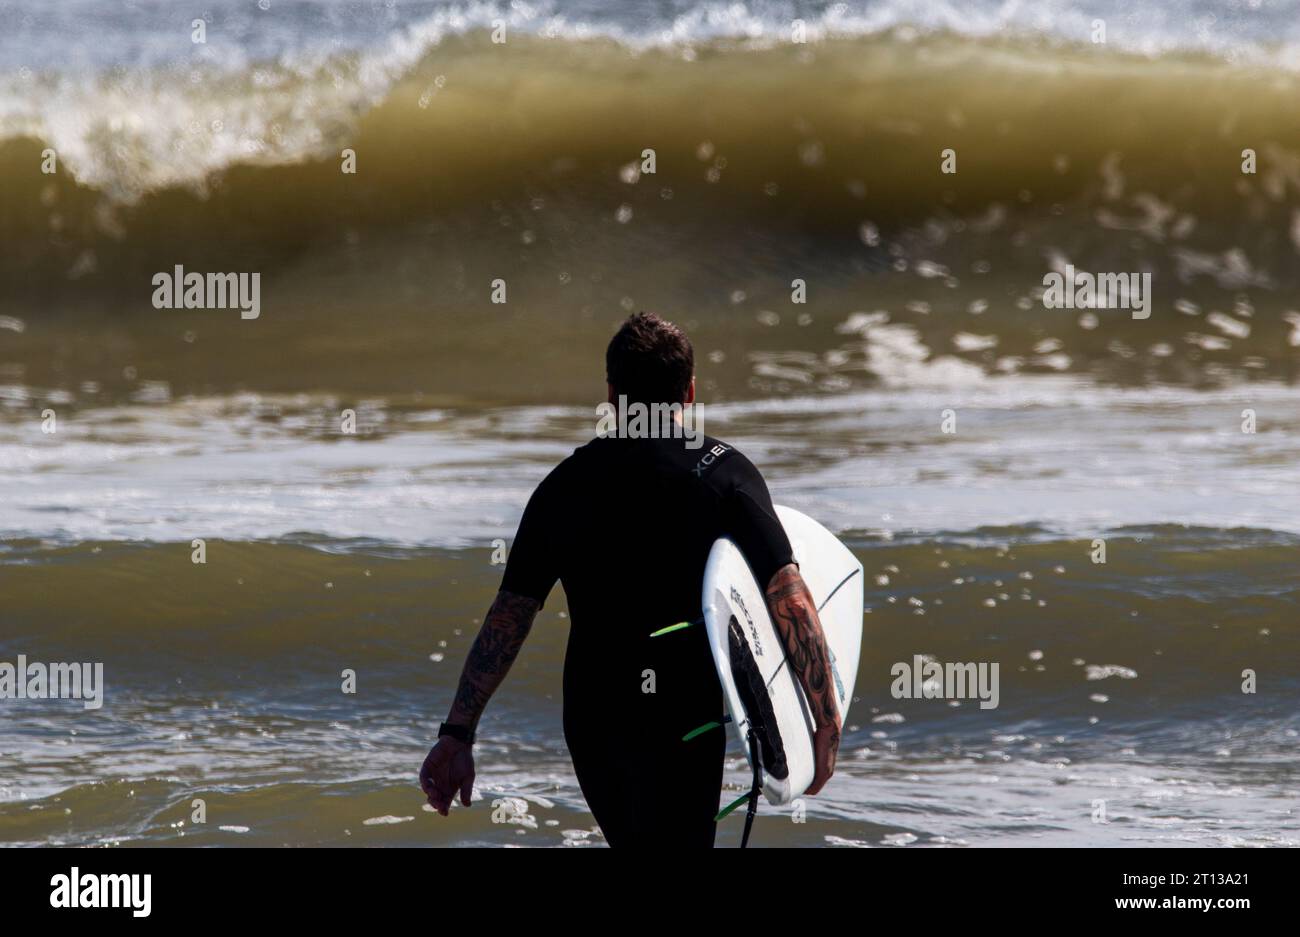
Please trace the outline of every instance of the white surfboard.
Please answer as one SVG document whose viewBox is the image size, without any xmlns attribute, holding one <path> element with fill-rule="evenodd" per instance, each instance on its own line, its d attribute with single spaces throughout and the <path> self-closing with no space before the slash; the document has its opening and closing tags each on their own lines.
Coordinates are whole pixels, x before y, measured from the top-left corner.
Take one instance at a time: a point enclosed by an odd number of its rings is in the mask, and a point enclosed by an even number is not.
<svg viewBox="0 0 1300 937">
<path fill-rule="evenodd" d="M 812 745 L 814 722 L 799 681 L 787 664 L 784 649 L 764 602 L 763 584 L 757 583 L 744 555 L 732 540 L 720 537 L 711 548 L 704 575 L 703 608 L 706 627 L 731 720 L 749 757 L 748 730 L 752 722 L 759 735 L 763 793 L 771 804 L 787 804 L 805 792 L 815 775 Z M 853 691 L 861 645 L 864 589 L 862 565 L 836 537 L 814 520 L 792 509 L 777 505 L 776 512 L 788 536 L 803 577 L 819 609 L 819 616 L 830 650 L 835 697 L 842 720 L 846 718 Z"/>
</svg>

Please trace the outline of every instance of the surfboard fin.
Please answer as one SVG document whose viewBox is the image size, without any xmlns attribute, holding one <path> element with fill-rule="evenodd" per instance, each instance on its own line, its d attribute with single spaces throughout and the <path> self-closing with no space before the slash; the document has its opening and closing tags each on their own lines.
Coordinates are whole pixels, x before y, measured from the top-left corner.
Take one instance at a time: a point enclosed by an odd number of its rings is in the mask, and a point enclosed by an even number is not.
<svg viewBox="0 0 1300 937">
<path fill-rule="evenodd" d="M 673 625 L 668 626 L 651 633 L 649 637 L 653 638 L 668 634 L 691 626 L 695 622 L 684 621 Z"/>
<path fill-rule="evenodd" d="M 751 798 L 751 792 L 747 791 L 738 798 L 722 809 L 715 817 L 715 822 L 719 822 L 740 806 L 747 803 Z"/>
<path fill-rule="evenodd" d="M 704 622 L 704 618 L 702 617 L 695 620 L 689 621 L 683 621 L 652 632 L 649 637 L 657 637 L 681 630 Z"/>
<path fill-rule="evenodd" d="M 683 742 L 689 741 L 715 728 L 719 728 L 731 721 L 730 715 L 726 715 L 720 720 L 714 720 L 692 730 L 682 737 Z"/>
</svg>

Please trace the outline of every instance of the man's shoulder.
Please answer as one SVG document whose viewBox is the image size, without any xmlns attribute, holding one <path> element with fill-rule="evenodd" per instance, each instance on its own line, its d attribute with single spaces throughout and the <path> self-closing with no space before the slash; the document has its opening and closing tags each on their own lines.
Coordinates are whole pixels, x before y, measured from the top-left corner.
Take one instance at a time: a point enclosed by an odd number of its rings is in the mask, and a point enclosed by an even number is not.
<svg viewBox="0 0 1300 937">
<path fill-rule="evenodd" d="M 721 488 L 733 485 L 738 478 L 758 471 L 752 462 L 733 444 L 713 437 L 705 436 L 695 455 L 694 464 L 690 470 L 693 477 L 707 484 Z"/>
<path fill-rule="evenodd" d="M 595 458 L 599 458 L 604 450 L 603 443 L 607 440 L 603 437 L 596 436 L 584 444 L 577 447 L 556 466 L 556 471 L 564 470 L 571 470 Z"/>
<path fill-rule="evenodd" d="M 659 456 L 668 455 L 664 467 L 672 466 L 674 471 L 685 471 L 689 478 L 719 490 L 729 489 L 739 482 L 759 475 L 758 469 L 742 451 L 730 442 L 702 434 L 694 446 L 675 439 L 671 450 L 658 449 Z M 608 468 L 607 460 L 628 457 L 629 453 L 616 451 L 617 440 L 598 437 L 578 447 L 552 470 L 547 480 L 579 479 L 584 473 L 602 471 Z M 650 458 L 649 450 L 640 450 Z"/>
<path fill-rule="evenodd" d="M 598 436 L 575 448 L 552 469 L 545 481 L 553 483 L 576 478 L 586 472 L 599 470 L 601 462 L 610 455 L 608 447 L 603 444 L 608 440 Z"/>
</svg>

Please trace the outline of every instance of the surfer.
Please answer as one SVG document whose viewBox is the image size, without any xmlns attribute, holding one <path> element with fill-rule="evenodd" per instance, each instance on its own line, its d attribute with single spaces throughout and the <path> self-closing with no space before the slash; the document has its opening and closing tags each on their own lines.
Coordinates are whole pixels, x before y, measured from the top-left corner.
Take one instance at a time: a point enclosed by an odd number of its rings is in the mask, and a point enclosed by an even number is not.
<svg viewBox="0 0 1300 937">
<path fill-rule="evenodd" d="M 475 774 L 472 746 L 483 710 L 516 658 L 556 580 L 562 581 L 571 614 L 563 678 L 563 730 L 583 795 L 610 846 L 713 846 L 726 737 L 721 727 L 683 740 L 701 725 L 722 718 L 722 693 L 701 616 L 702 579 L 708 552 L 718 536 L 729 536 L 740 547 L 759 583 L 765 583 L 766 604 L 814 715 L 816 772 L 807 794 L 816 794 L 833 773 L 841 733 L 827 648 L 816 610 L 758 468 L 733 446 L 706 436 L 702 447 L 685 433 L 675 437 L 598 436 L 561 462 L 531 495 L 510 551 L 501 585 L 467 657 L 454 701 L 418 776 L 429 803 L 445 817 L 456 795 L 468 807 Z M 606 363 L 609 402 L 692 405 L 695 398 L 693 347 L 681 329 L 653 314 L 641 313 L 626 320 L 608 345 Z M 652 638 L 650 634 L 683 621 L 691 624 Z"/>
</svg>

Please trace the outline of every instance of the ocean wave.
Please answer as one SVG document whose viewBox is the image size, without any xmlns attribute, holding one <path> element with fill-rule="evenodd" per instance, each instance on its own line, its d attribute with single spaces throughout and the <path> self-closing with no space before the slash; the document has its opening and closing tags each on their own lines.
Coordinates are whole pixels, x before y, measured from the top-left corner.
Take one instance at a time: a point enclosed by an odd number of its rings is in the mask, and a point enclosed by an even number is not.
<svg viewBox="0 0 1300 937">
<path fill-rule="evenodd" d="M 1070 0 L 1039 4 L 884 1 L 867 3 L 670 3 L 649 13 L 639 7 L 580 3 L 418 3 L 364 10 L 328 2 L 306 3 L 280 11 L 218 2 L 203 18 L 212 38 L 191 43 L 188 22 L 146 6 L 119 22 L 101 23 L 90 5 L 66 4 L 20 17 L 0 51 L 0 139 L 34 137 L 54 148 L 79 180 L 124 201 L 172 184 L 200 185 L 209 174 L 237 164 L 279 165 L 321 156 L 406 79 L 418 79 L 420 107 L 428 107 L 449 80 L 461 86 L 462 47 L 490 37 L 498 63 L 508 71 L 537 60 L 537 42 L 551 51 L 546 58 L 582 63 L 593 44 L 614 43 L 627 54 L 656 53 L 681 63 L 703 62 L 721 54 L 796 48 L 807 63 L 830 47 L 865 43 L 906 47 L 947 37 L 975 51 L 987 46 L 1039 50 L 1031 69 L 1046 67 L 1057 54 L 1124 69 L 1126 56 L 1177 63 L 1195 54 L 1254 70 L 1293 72 L 1300 66 L 1300 30 L 1292 2 L 1224 11 L 1209 3 L 1132 12 L 1121 2 L 1082 7 Z M 1109 24 L 1103 43 L 1097 43 L 1097 23 Z M 617 86 L 622 70 L 615 66 L 607 77 Z M 427 67 L 445 61 L 445 74 Z M 606 64 L 596 56 L 587 70 Z"/>
<path fill-rule="evenodd" d="M 68 110 L 58 127 L 0 144 L 0 170 L 9 178 L 33 177 L 51 143 L 60 171 L 6 192 L 0 211 L 8 248 L 0 260 L 0 316 L 64 331 L 107 307 L 113 329 L 144 330 L 193 319 L 148 305 L 157 271 L 261 271 L 267 310 L 262 328 L 330 332 L 340 344 L 361 307 L 413 353 L 432 340 L 488 345 L 518 320 L 483 315 L 494 280 L 508 272 L 516 304 L 568 335 L 641 306 L 702 325 L 750 317 L 746 332 L 818 331 L 813 347 L 757 341 L 721 349 L 757 391 L 847 388 L 862 374 L 902 384 L 959 383 L 990 373 L 1086 373 L 1112 380 L 1213 383 L 1228 379 L 1295 379 L 1300 345 L 1300 133 L 1289 118 L 1300 77 L 1207 61 L 1143 59 L 998 40 L 863 38 L 764 49 L 726 43 L 634 54 L 614 42 L 517 38 L 506 50 L 479 31 L 443 41 L 389 85 L 390 77 L 225 75 L 194 87 L 126 72 L 102 112 Z M 1151 274 L 1152 306 L 1145 322 L 1107 303 L 1045 309 L 1045 276 L 1071 270 Z M 3 329 L 8 348 L 40 347 L 41 331 Z M 304 374 L 336 367 L 321 357 L 301 363 Z M 805 310 L 791 303 L 796 278 L 808 290 Z M 834 323 L 847 350 L 819 333 Z M 344 172 L 345 151 L 355 155 L 356 174 Z"/>
<path fill-rule="evenodd" d="M 166 384 L 174 394 L 330 388 L 374 393 L 501 394 L 496 352 L 547 326 L 549 357 L 512 355 L 517 377 L 575 399 L 559 371 L 600 352 L 597 335 L 629 310 L 651 307 L 692 327 L 725 394 L 839 393 L 868 385 L 957 387 L 1005 374 L 1083 374 L 1110 382 L 1205 386 L 1300 377 L 1300 133 L 1290 118 L 1300 76 L 1284 71 L 1175 54 L 1152 57 L 1033 39 L 890 30 L 796 44 L 705 37 L 639 49 L 556 21 L 557 39 L 526 31 L 500 46 L 478 25 L 489 9 L 434 13 L 376 50 L 287 55 L 243 72 L 201 61 L 181 68 L 28 73 L 28 90 L 1 106 L 0 174 L 39 181 L 7 189 L 0 203 L 0 326 L 6 383 L 79 396 L 76 383 L 110 387 L 153 360 L 130 400 Z M 255 344 L 241 339 L 214 313 L 152 308 L 153 277 L 179 265 L 189 272 L 259 271 L 266 307 Z M 1104 302 L 1046 309 L 1045 277 L 1072 270 L 1151 277 L 1150 318 Z M 510 280 L 510 313 L 491 302 L 492 282 Z M 59 171 L 38 175 L 50 148 Z"/>
</svg>

